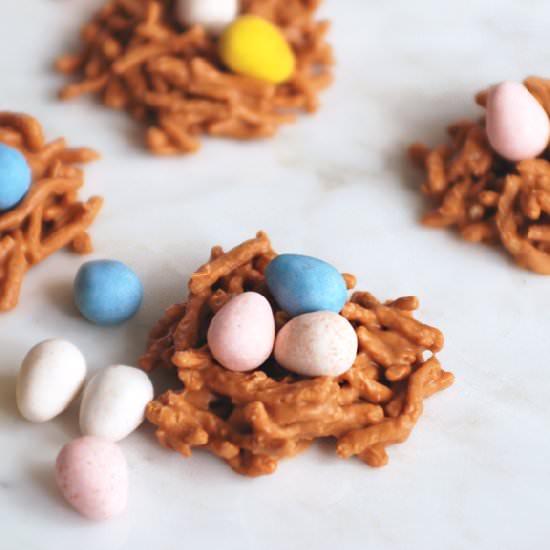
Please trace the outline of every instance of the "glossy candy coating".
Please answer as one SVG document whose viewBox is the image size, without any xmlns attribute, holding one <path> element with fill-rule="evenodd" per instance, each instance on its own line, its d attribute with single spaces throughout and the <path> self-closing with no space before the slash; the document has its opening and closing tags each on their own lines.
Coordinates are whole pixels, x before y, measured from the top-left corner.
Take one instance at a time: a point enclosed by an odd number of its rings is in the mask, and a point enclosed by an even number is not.
<svg viewBox="0 0 550 550">
<path fill-rule="evenodd" d="M 242 75 L 276 84 L 283 82 L 290 78 L 294 72 L 296 63 L 295 55 L 286 39 L 279 29 L 269 21 L 255 15 L 244 15 L 239 17 L 225 29 L 220 38 L 219 47 L 220 57 L 233 72 Z"/>
</svg>

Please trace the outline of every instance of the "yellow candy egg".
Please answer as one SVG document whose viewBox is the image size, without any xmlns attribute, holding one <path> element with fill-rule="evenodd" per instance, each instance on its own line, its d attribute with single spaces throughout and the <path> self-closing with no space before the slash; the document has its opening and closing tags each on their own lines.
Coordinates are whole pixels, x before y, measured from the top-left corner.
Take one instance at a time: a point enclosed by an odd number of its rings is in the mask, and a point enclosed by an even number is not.
<svg viewBox="0 0 550 550">
<path fill-rule="evenodd" d="M 263 18 L 253 15 L 244 15 L 239 17 L 225 29 L 220 38 L 219 49 L 220 55 L 224 63 L 235 73 L 277 84 L 285 81 L 294 73 L 296 61 L 293 51 L 284 36 L 276 26 Z"/>
</svg>

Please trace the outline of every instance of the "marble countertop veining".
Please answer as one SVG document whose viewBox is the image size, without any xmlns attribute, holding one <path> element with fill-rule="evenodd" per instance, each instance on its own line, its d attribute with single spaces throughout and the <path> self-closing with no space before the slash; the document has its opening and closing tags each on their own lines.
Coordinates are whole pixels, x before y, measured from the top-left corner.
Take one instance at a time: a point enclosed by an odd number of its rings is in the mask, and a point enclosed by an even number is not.
<svg viewBox="0 0 550 550">
<path fill-rule="evenodd" d="M 335 85 L 323 95 L 321 112 L 281 131 L 276 139 L 251 145 L 211 139 L 197 156 L 173 159 L 153 159 L 140 148 L 140 131 L 132 121 L 89 100 L 60 104 L 54 98 L 62 79 L 50 70 L 52 59 L 74 41 L 78 26 L 97 2 L 90 0 L 21 0 L 3 3 L 0 31 L 2 70 L 2 108 L 31 112 L 43 122 L 48 136 L 66 135 L 71 144 L 97 147 L 105 158 L 87 169 L 86 194 L 104 194 L 107 205 L 92 231 L 99 257 L 113 257 L 131 264 L 143 278 L 147 297 L 136 319 L 114 330 L 95 327 L 78 318 L 71 304 L 71 280 L 82 259 L 62 252 L 28 274 L 18 310 L 0 317 L 0 549 L 5 550 L 60 548 L 99 549 L 301 549 L 452 550 L 544 550 L 550 537 L 547 504 L 550 487 L 550 373 L 549 342 L 550 280 L 518 269 L 499 251 L 462 242 L 454 234 L 422 228 L 417 222 L 423 203 L 416 189 L 420 179 L 403 158 L 406 143 L 420 139 L 432 144 L 441 139 L 447 122 L 480 114 L 471 96 L 493 81 L 550 73 L 548 38 L 549 3 L 539 0 L 437 1 L 326 0 L 323 12 L 335 21 L 331 37 L 338 59 Z M 444 330 L 447 345 L 440 356 L 445 368 L 456 373 L 456 385 L 426 402 L 425 413 L 407 443 L 389 448 L 390 466 L 378 470 L 335 458 L 333 445 L 320 445 L 295 459 L 282 463 L 275 475 L 253 480 L 238 477 L 212 456 L 197 451 L 189 461 L 158 447 L 150 427 L 144 426 L 122 443 L 131 470 L 130 506 L 125 516 L 104 524 L 89 524 L 65 505 L 53 482 L 52 465 L 60 446 L 79 434 L 74 407 L 47 425 L 30 425 L 17 416 L 13 387 L 19 363 L 29 346 L 46 337 L 61 336 L 78 343 L 88 358 L 91 371 L 113 363 L 136 363 L 149 329 L 167 305 L 184 297 L 187 278 L 215 242 L 229 247 L 253 235 L 260 227 L 269 232 L 276 249 L 317 255 L 358 276 L 359 286 L 385 298 L 415 293 L 421 300 L 420 318 Z"/>
</svg>

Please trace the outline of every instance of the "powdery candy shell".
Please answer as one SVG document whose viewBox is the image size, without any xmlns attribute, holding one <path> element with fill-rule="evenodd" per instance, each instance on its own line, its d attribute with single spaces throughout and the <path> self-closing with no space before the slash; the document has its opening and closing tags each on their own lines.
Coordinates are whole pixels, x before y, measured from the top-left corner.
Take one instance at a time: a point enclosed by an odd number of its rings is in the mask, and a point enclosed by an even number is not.
<svg viewBox="0 0 550 550">
<path fill-rule="evenodd" d="M 68 341 L 57 339 L 50 339 L 42 342 L 33 347 L 24 358 L 18 375 L 16 387 L 16 395 L 18 408 L 23 417 L 32 422 L 45 422 L 59 415 L 70 403 L 76 396 L 83 384 L 86 372 L 86 363 L 84 357 L 77 347 Z"/>
<path fill-rule="evenodd" d="M 324 311 L 300 315 L 294 318 L 284 325 L 277 335 L 275 346 L 275 357 L 278 363 L 286 369 L 301 375 L 313 377 L 320 376 L 338 376 L 348 370 L 353 364 L 357 355 L 358 341 L 356 333 L 352 325 L 343 317 L 333 312 Z"/>
<path fill-rule="evenodd" d="M 238 14 L 239 10 L 239 0 L 177 0 L 175 6 L 176 14 L 181 23 L 187 25 L 202 25 L 207 32 L 218 33 L 226 26 L 231 23 Z"/>
<path fill-rule="evenodd" d="M 280 254 L 273 259 L 266 268 L 265 275 L 268 286 L 273 296 L 280 307 L 292 317 L 306 313 L 318 311 L 332 311 L 336 313 L 340 312 L 347 299 L 348 291 L 343 277 L 335 267 L 322 260 L 314 257 L 298 254 Z"/>
<path fill-rule="evenodd" d="M 514 162 L 536 157 L 544 151 L 548 144 L 550 136 L 550 122 L 547 114 L 544 109 L 524 85 L 514 82 L 504 82 L 490 89 L 487 99 L 486 114 L 486 128 L 489 141 L 494 150 L 503 157 Z"/>
<path fill-rule="evenodd" d="M 118 441 L 124 438 L 137 428 L 143 420 L 146 406 L 149 401 L 153 399 L 153 386 L 147 375 L 142 371 L 133 367 L 122 365 L 114 365 L 98 371 L 90 380 L 85 387 L 81 404 L 79 421 L 83 435 L 99 436 L 114 441 Z"/>
<path fill-rule="evenodd" d="M 216 313 L 210 324 L 207 337 L 209 347 L 214 358 L 227 369 L 242 372 L 257 368 L 268 359 L 272 351 L 275 337 L 275 322 L 271 306 L 265 297 L 255 292 L 245 292 L 234 297 Z"/>
<path fill-rule="evenodd" d="M 121 514 L 127 507 L 128 480 L 127 465 L 124 455 L 118 446 L 110 441 L 96 437 L 87 436 L 72 441 L 63 447 L 57 458 L 56 465 L 56 477 L 57 483 L 67 501 L 79 512 L 84 516 L 93 520 L 104 520 Z"/>
<path fill-rule="evenodd" d="M 17 206 L 18 204 L 28 192 L 31 185 L 32 179 L 31 169 L 24 157 L 19 150 L 0 143 L 0 213 L 11 209 Z"/>
</svg>

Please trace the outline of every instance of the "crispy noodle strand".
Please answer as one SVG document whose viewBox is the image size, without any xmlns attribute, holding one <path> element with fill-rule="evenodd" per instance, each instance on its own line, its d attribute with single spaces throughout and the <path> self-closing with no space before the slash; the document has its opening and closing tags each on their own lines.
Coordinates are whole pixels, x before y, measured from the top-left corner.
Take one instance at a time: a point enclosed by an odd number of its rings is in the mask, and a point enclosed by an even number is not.
<svg viewBox="0 0 550 550">
<path fill-rule="evenodd" d="M 63 247 L 68 246 L 75 252 L 86 253 L 92 250 L 91 240 L 86 231 L 97 215 L 102 205 L 101 197 L 93 197 L 84 203 L 78 200 L 77 192 L 84 182 L 82 171 L 72 165 L 100 158 L 94 150 L 84 148 L 69 149 L 62 138 L 49 143 L 45 142 L 40 124 L 33 118 L 24 114 L 0 112 L 0 142 L 20 150 L 32 169 L 33 181 L 28 194 L 14 209 L 0 213 L 0 311 L 7 311 L 15 308 L 18 302 L 24 275 L 28 269 Z"/>
<path fill-rule="evenodd" d="M 170 307 L 152 331 L 146 352 L 140 361 L 140 366 L 148 371 L 158 367 L 176 368 L 182 385 L 161 395 L 147 406 L 147 419 L 157 426 L 157 438 L 162 445 L 189 457 L 193 447 L 204 447 L 223 459 L 238 473 L 253 476 L 273 473 L 279 460 L 305 450 L 316 438 L 331 437 L 336 438 L 338 455 L 345 458 L 355 455 L 372 467 L 387 464 L 386 446 L 405 441 L 422 412 L 424 398 L 453 384 L 453 375 L 442 370 L 435 355 L 444 345 L 441 331 L 415 320 L 412 313 L 418 306 L 417 299 L 409 296 L 382 304 L 368 292 L 355 292 L 340 313 L 353 324 L 359 339 L 359 350 L 354 365 L 338 378 L 322 377 L 306 379 L 285 371 L 271 358 L 259 369 L 249 373 L 231 372 L 217 363 L 208 349 L 206 335 L 211 318 L 231 297 L 245 291 L 256 291 L 267 297 L 273 307 L 278 331 L 288 320 L 286 313 L 278 309 L 266 285 L 264 269 L 276 255 L 266 234 L 260 231 L 256 237 L 225 253 L 219 246 L 212 249 L 211 259 L 190 277 L 188 301 Z M 343 274 L 349 288 L 355 286 L 355 277 Z"/>
<path fill-rule="evenodd" d="M 109 0 L 83 29 L 81 52 L 60 57 L 56 62 L 57 71 L 76 75 L 80 80 L 65 86 L 60 93 L 61 99 L 70 99 L 85 94 L 99 94 L 105 105 L 115 109 L 125 109 L 135 118 L 147 123 L 146 139 L 148 147 L 156 155 L 170 155 L 193 152 L 200 148 L 199 136 L 204 134 L 242 139 L 254 139 L 272 136 L 281 124 L 293 122 L 297 112 L 315 112 L 318 107 L 318 93 L 332 82 L 329 67 L 333 62 L 331 47 L 324 40 L 330 24 L 326 21 L 316 21 L 315 16 L 320 0 L 241 0 L 241 12 L 261 15 L 279 26 L 289 42 L 297 58 L 297 71 L 287 82 L 276 85 L 229 73 L 223 67 L 218 55 L 216 38 L 207 34 L 201 26 L 183 27 L 174 16 L 174 0 Z"/>
<path fill-rule="evenodd" d="M 411 160 L 426 173 L 427 177 L 421 191 L 435 202 L 436 208 L 424 215 L 422 222 L 429 227 L 453 227 L 458 229 L 464 239 L 473 242 L 500 243 L 521 267 L 545 275 L 550 274 L 550 164 L 548 147 L 539 158 L 525 160 L 515 163 L 507 161 L 492 150 L 486 137 L 485 122 L 460 121 L 448 128 L 450 143 L 430 149 L 421 144 L 414 144 L 408 149 Z M 550 116 L 550 80 L 529 76 L 524 83 Z M 477 95 L 476 100 L 480 105 L 485 106 L 487 94 L 485 90 Z"/>
</svg>

